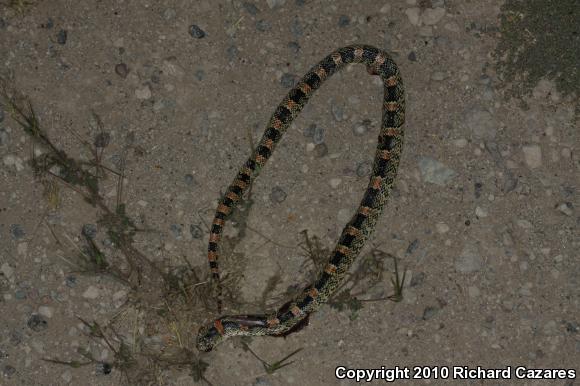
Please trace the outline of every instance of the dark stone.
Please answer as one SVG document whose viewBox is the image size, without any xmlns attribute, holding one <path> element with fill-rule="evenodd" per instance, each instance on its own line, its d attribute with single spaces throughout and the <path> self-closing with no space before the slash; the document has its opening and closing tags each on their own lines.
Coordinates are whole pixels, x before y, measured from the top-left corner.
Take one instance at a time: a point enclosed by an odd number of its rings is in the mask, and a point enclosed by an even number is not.
<svg viewBox="0 0 580 386">
<path fill-rule="evenodd" d="M 198 26 L 194 24 L 192 24 L 189 28 L 189 33 L 193 38 L 200 39 L 204 38 L 206 36 L 206 32 L 204 31 Z"/>
</svg>

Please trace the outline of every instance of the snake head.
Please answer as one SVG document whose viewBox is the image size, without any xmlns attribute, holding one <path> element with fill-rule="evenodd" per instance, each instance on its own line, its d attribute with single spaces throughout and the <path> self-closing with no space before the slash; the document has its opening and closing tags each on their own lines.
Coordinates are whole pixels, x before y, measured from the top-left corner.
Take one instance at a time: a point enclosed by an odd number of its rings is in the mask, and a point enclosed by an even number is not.
<svg viewBox="0 0 580 386">
<path fill-rule="evenodd" d="M 214 323 L 201 327 L 198 333 L 197 338 L 196 346 L 199 351 L 208 352 L 212 350 L 214 346 L 221 342 L 223 339 L 223 337 L 218 330 L 214 324 Z"/>
</svg>

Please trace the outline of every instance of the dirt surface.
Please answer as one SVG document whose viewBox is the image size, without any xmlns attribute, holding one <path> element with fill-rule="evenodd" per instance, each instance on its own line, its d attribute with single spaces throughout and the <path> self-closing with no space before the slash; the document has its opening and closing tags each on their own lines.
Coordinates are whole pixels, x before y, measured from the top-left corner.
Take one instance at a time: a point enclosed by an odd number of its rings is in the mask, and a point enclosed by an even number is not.
<svg viewBox="0 0 580 386">
<path fill-rule="evenodd" d="M 13 119 L 18 115 L 8 100 L 1 101 L 0 125 L 0 384 L 5 385 L 289 385 L 355 384 L 335 377 L 335 368 L 385 369 L 433 366 L 424 384 L 467 384 L 454 367 L 512 370 L 489 384 L 515 384 L 517 365 L 532 369 L 567 369 L 561 373 L 542 372 L 543 379 L 523 379 L 520 384 L 573 385 L 580 369 L 580 135 L 578 131 L 578 4 L 574 1 L 548 2 L 428 0 L 335 2 L 302 0 L 161 2 L 75 1 L 3 1 L 0 5 L 0 73 L 9 95 L 31 117 L 24 101 L 29 98 L 40 127 L 54 145 L 68 154 L 67 167 L 46 156 L 52 153 Z M 230 339 L 208 354 L 196 351 L 195 338 L 199 326 L 218 316 L 207 279 L 206 241 L 216 202 L 256 143 L 275 107 L 300 76 L 332 50 L 355 42 L 374 45 L 390 52 L 402 71 L 407 97 L 406 142 L 394 192 L 344 291 L 310 318 L 310 325 L 287 338 Z M 308 249 L 303 232 L 329 250 L 359 202 L 367 183 L 379 126 L 382 86 L 360 66 L 352 66 L 327 82 L 296 119 L 255 184 L 242 212 L 227 228 L 229 251 L 220 262 L 226 278 L 226 313 L 260 313 L 279 305 L 314 278 L 324 253 Z M 393 255 L 405 277 L 402 302 L 387 300 L 393 293 Z M 300 348 L 289 365 L 270 372 L 247 348 L 271 364 Z M 100 170 L 96 191 L 92 181 L 67 172 L 78 167 L 88 173 Z M 96 157 L 102 168 L 86 163 Z M 414 384 L 420 381 L 401 379 L 397 383 Z"/>
</svg>

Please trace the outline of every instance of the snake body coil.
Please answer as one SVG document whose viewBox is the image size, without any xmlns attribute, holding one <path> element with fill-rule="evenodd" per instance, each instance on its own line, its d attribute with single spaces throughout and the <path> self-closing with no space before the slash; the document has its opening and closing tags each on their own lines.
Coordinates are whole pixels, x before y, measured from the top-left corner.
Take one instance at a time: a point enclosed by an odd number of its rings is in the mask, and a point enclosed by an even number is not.
<svg viewBox="0 0 580 386">
<path fill-rule="evenodd" d="M 255 336 L 288 334 L 329 298 L 343 278 L 372 232 L 389 196 L 397 171 L 403 144 L 403 129 L 405 110 L 404 89 L 399 69 L 387 53 L 372 46 L 359 45 L 340 48 L 329 55 L 311 69 L 288 94 L 276 109 L 270 120 L 258 146 L 240 170 L 219 204 L 211 228 L 208 251 L 208 258 L 213 278 L 219 282 L 218 259 L 218 246 L 226 219 L 234 209 L 242 196 L 272 153 L 283 134 L 313 94 L 326 79 L 350 63 L 364 63 L 369 74 L 380 76 L 384 84 L 384 93 L 382 121 L 372 173 L 367 189 L 355 214 L 345 227 L 327 265 L 315 281 L 298 296 L 270 315 L 250 315 L 224 316 L 207 325 L 200 328 L 197 339 L 197 346 L 200 351 L 209 351 L 226 337 L 240 335 Z"/>
</svg>

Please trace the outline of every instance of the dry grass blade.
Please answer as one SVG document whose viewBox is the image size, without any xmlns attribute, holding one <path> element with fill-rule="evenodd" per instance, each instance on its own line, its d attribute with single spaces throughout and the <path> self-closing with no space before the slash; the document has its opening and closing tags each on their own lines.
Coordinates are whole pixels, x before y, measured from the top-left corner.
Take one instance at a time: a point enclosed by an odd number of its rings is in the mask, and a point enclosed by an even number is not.
<svg viewBox="0 0 580 386">
<path fill-rule="evenodd" d="M 194 380 L 212 384 L 203 376 L 209 365 L 195 356 L 187 347 L 191 345 L 191 328 L 180 328 L 184 323 L 189 326 L 201 323 L 198 316 L 204 314 L 216 292 L 208 278 L 208 270 L 199 271 L 183 258 L 185 264 L 170 268 L 160 267 L 137 249 L 135 239 L 140 229 L 128 211 L 130 205 L 124 201 L 124 184 L 128 150 L 133 147 L 134 139 L 130 134 L 121 150 L 121 162 L 113 168 L 103 164 L 105 147 L 115 146 L 98 115 L 93 112 L 89 123 L 94 141 L 87 140 L 76 130 L 60 127 L 76 139 L 77 151 L 90 155 L 88 160 L 74 157 L 54 143 L 41 124 L 41 120 L 29 100 L 15 91 L 6 80 L 0 77 L 0 98 L 8 114 L 31 140 L 33 153 L 30 164 L 38 181 L 43 184 L 48 212 L 62 209 L 60 194 L 63 186 L 80 195 L 97 213 L 95 232 L 83 229 L 78 236 L 81 240 L 49 225 L 42 219 L 56 243 L 70 251 L 55 254 L 78 273 L 110 276 L 127 288 L 125 301 L 114 305 L 128 311 L 120 310 L 104 324 L 79 318 L 86 328 L 87 349 L 77 350 L 84 359 L 44 358 L 47 362 L 76 368 L 92 364 L 96 365 L 98 374 L 107 374 L 116 368 L 129 384 L 160 384 L 163 379 L 163 370 L 170 366 L 188 367 Z M 224 294 L 232 305 L 239 304 L 239 285 L 246 258 L 234 249 L 249 229 L 259 233 L 248 226 L 248 215 L 253 205 L 250 188 L 231 220 L 239 233 L 234 237 L 224 237 L 222 255 L 232 269 L 223 275 Z M 112 363 L 97 361 L 91 355 L 94 343 L 108 349 L 115 355 Z M 101 184 L 110 174 L 117 178 L 115 200 L 108 199 L 102 192 Z M 130 326 L 130 333 L 117 334 L 113 325 L 123 325 L 131 310 L 142 319 Z M 170 339 L 159 346 L 150 342 L 159 334 L 153 326 L 166 326 Z M 292 355 L 264 368 L 272 372 L 287 365 Z M 271 278 L 263 299 L 277 286 L 278 278 Z M 165 300 L 166 306 L 159 306 Z M 263 236 L 269 242 L 275 242 Z"/>
<path fill-rule="evenodd" d="M 267 362 L 261 358 L 244 342 L 243 343 L 244 349 L 251 353 L 253 356 L 261 362 L 267 374 L 272 374 L 278 370 L 279 370 L 294 363 L 294 361 L 287 362 L 288 360 L 299 352 L 303 350 L 303 348 L 300 348 L 292 352 L 281 359 L 271 364 Z"/>
</svg>

